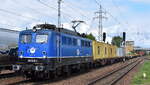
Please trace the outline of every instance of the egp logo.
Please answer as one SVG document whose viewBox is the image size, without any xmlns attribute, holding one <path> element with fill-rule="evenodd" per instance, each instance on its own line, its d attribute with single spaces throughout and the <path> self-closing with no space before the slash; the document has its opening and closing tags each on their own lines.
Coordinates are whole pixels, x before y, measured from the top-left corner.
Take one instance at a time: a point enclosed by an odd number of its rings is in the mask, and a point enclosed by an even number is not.
<svg viewBox="0 0 150 85">
<path fill-rule="evenodd" d="M 36 50 L 33 46 L 30 50 L 30 53 L 35 53 Z"/>
<path fill-rule="evenodd" d="M 80 55 L 80 51 L 81 50 L 77 49 L 77 55 Z"/>
</svg>

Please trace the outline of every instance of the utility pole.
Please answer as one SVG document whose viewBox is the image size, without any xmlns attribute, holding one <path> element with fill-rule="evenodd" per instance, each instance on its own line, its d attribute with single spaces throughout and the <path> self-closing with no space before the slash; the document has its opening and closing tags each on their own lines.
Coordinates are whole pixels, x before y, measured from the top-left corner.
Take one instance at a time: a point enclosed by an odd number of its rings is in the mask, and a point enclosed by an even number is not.
<svg viewBox="0 0 150 85">
<path fill-rule="evenodd" d="M 61 26 L 61 1 L 63 0 L 58 0 L 58 28 L 62 27 Z"/>
<path fill-rule="evenodd" d="M 96 19 L 98 19 L 98 40 L 100 41 L 104 40 L 102 39 L 103 37 L 103 19 L 107 19 L 107 17 L 106 17 L 102 14 L 106 14 L 107 13 L 103 11 L 101 4 L 99 6 L 99 11 L 95 12 L 95 14 L 99 15 L 93 18 Z"/>
<path fill-rule="evenodd" d="M 58 35 L 56 38 L 57 38 L 57 54 L 58 58 L 57 56 L 57 61 L 61 62 L 61 56 L 60 58 L 61 54 L 60 44 L 61 46 L 60 37 L 60 33 Z M 60 31 L 61 25 L 61 4 L 62 0 L 58 0 L 58 24 L 59 32 L 60 32 Z"/>
</svg>

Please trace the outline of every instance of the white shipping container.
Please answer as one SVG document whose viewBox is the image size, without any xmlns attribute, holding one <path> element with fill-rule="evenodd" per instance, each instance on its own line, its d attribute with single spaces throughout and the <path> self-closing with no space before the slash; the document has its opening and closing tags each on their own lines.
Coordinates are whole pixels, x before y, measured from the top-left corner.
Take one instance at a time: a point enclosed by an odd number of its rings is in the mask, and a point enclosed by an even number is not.
<svg viewBox="0 0 150 85">
<path fill-rule="evenodd" d="M 117 56 L 120 57 L 124 57 L 125 55 L 125 48 L 123 47 L 119 48 L 117 48 Z"/>
</svg>

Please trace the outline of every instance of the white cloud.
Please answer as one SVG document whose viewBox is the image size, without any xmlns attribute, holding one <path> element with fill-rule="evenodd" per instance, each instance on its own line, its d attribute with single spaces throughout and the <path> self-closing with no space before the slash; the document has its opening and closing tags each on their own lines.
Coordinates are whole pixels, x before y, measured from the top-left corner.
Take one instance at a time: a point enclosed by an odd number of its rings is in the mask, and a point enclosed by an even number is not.
<svg viewBox="0 0 150 85">
<path fill-rule="evenodd" d="M 64 28 L 68 29 L 73 31 L 72 26 L 70 23 L 62 23 Z"/>
</svg>

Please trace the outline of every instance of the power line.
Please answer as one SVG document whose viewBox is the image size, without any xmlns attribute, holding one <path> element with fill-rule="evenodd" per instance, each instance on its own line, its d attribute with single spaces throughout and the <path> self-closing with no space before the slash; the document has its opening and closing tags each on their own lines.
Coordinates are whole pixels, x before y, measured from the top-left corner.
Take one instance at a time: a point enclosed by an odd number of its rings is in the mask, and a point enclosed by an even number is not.
<svg viewBox="0 0 150 85">
<path fill-rule="evenodd" d="M 108 14 L 119 24 L 121 24 L 121 22 L 109 12 L 107 11 L 106 10 L 107 14 Z"/>
<path fill-rule="evenodd" d="M 2 12 L 8 13 L 13 15 L 18 16 L 25 18 L 26 18 L 37 21 L 41 21 L 41 20 L 33 18 L 33 17 L 26 16 L 19 14 L 18 14 L 14 12 L 3 9 L 0 9 L 1 13 Z"/>
<path fill-rule="evenodd" d="M 107 15 L 108 14 L 111 18 L 112 16 L 112 20 L 113 18 L 117 23 L 121 25 L 123 23 L 120 21 L 109 12 L 109 11 L 102 7 L 104 11 L 105 9 Z"/>
<path fill-rule="evenodd" d="M 45 13 L 39 11 L 27 6 L 25 6 L 25 7 L 30 9 L 35 12 L 43 15 L 43 14 L 52 18 L 55 18 Z"/>
<path fill-rule="evenodd" d="M 68 3 L 64 3 L 68 6 L 70 6 L 67 8 L 71 8 L 70 9 L 78 11 L 78 13 L 82 16 L 88 18 L 86 19 L 91 19 L 87 16 L 86 16 L 84 12 L 81 12 L 83 11 L 79 8 L 76 8 L 72 7 L 74 4 L 68 1 L 66 2 Z"/>
<path fill-rule="evenodd" d="M 21 27 L 19 27 L 14 25 L 6 24 L 0 22 L 0 24 L 12 27 L 19 28 Z"/>
<path fill-rule="evenodd" d="M 54 10 L 57 11 L 58 9 L 54 7 L 52 7 L 45 3 L 40 0 L 36 0 L 41 4 L 44 5 L 44 6 Z M 61 12 L 65 15 L 66 15 L 71 21 L 72 17 L 66 13 L 62 11 Z"/>
<path fill-rule="evenodd" d="M 122 13 L 119 6 L 118 6 L 114 0 L 112 0 L 112 2 L 117 9 L 118 9 L 119 15 L 123 17 Z M 126 20 L 125 24 L 129 25 L 127 21 Z"/>
</svg>

